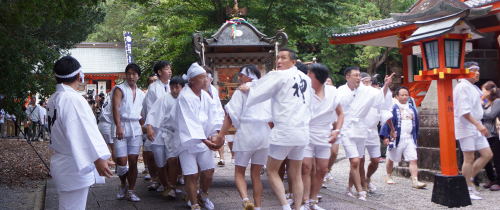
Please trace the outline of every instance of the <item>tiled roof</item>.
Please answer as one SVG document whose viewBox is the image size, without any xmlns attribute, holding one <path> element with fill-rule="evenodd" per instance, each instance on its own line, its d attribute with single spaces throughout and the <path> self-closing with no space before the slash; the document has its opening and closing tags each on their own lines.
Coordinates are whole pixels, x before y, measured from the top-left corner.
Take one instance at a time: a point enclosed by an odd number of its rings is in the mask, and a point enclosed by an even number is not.
<svg viewBox="0 0 500 210">
<path fill-rule="evenodd" d="M 470 7 L 474 8 L 482 6 L 495 2 L 500 1 L 500 0 L 470 0 L 463 2 Z"/>
<path fill-rule="evenodd" d="M 356 26 L 352 27 L 352 32 L 348 33 L 332 34 L 333 37 L 346 37 L 372 33 L 380 31 L 388 30 L 394 28 L 402 27 L 403 26 L 412 24 L 412 22 L 397 21 L 392 18 L 388 18 L 388 19 L 369 21 L 369 23 Z M 472 8 L 476 8 L 495 2 L 500 1 L 500 0 L 470 0 L 463 2 Z M 417 4 L 414 5 L 413 7 Z"/>
<path fill-rule="evenodd" d="M 124 48 L 86 48 L 78 47 L 73 49 L 69 50 L 70 55 L 77 59 L 82 67 L 83 72 L 87 74 L 90 73 L 94 74 L 97 73 L 123 73 L 127 63 L 126 53 Z"/>
<path fill-rule="evenodd" d="M 369 23 L 356 26 L 353 27 L 353 31 L 351 33 L 333 34 L 333 37 L 341 37 L 354 36 L 364 34 L 374 33 L 374 32 L 386 30 L 393 28 L 395 28 L 407 25 L 412 24 L 411 22 L 407 22 L 397 21 L 392 18 L 388 18 L 388 19 L 369 21 Z"/>
</svg>

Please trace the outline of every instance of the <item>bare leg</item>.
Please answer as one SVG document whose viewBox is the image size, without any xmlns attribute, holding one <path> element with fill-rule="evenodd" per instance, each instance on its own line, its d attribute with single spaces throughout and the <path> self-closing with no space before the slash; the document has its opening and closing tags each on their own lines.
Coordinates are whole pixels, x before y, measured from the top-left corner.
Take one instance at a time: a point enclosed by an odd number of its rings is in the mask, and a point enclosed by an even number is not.
<svg viewBox="0 0 500 210">
<path fill-rule="evenodd" d="M 362 157 L 364 158 L 360 158 L 359 171 L 360 178 L 360 182 L 362 187 L 366 187 L 365 184 L 366 186 L 365 181 L 366 183 L 365 178 L 365 167 L 364 169 L 365 163 L 365 156 Z"/>
<path fill-rule="evenodd" d="M 158 173 L 158 177 L 164 187 L 166 188 L 168 186 L 167 182 L 168 184 L 168 174 L 166 169 L 166 165 L 162 167 L 156 167 Z"/>
<path fill-rule="evenodd" d="M 362 191 L 360 179 L 359 168 L 360 158 L 356 157 L 355 158 L 351 158 L 349 159 L 350 163 L 350 178 L 351 180 L 349 184 L 349 187 L 350 189 L 352 185 L 354 185 L 358 193 Z"/>
<path fill-rule="evenodd" d="M 157 180 L 157 166 L 154 158 L 154 154 L 150 151 L 145 152 L 143 153 L 147 153 L 148 161 L 147 161 L 149 172 L 150 175 L 152 180 L 155 181 Z"/>
<path fill-rule="evenodd" d="M 285 189 L 282 180 L 279 175 L 279 171 L 281 167 L 281 164 L 285 161 L 275 159 L 269 156 L 268 158 L 267 167 L 267 172 L 269 181 L 272 189 L 279 201 L 281 206 L 288 205 L 285 195 Z"/>
<path fill-rule="evenodd" d="M 486 164 L 490 161 L 493 156 L 493 155 L 492 151 L 490 147 L 486 147 L 488 148 L 484 148 L 478 151 L 480 154 L 482 156 L 475 160 L 475 161 L 473 165 L 472 173 L 472 177 L 474 177 L 479 173 L 481 169 L 483 169 Z"/>
<path fill-rule="evenodd" d="M 244 198 L 248 198 L 247 188 L 247 184 L 245 180 L 245 173 L 246 167 L 244 167 L 236 165 L 235 168 L 235 182 L 236 186 L 241 198 L 244 199 Z"/>
<path fill-rule="evenodd" d="M 386 165 L 386 171 L 388 175 L 392 174 L 393 166 L 393 161 L 388 158 L 385 160 L 387 160 Z"/>
<path fill-rule="evenodd" d="M 251 167 L 251 178 L 253 186 L 253 194 L 255 207 L 261 207 L 262 196 L 263 190 L 262 182 L 260 177 L 260 173 L 262 169 L 263 166 L 261 165 L 252 164 Z"/>
<path fill-rule="evenodd" d="M 213 178 L 214 170 L 215 169 L 207 169 L 209 170 L 202 171 L 201 174 L 200 183 L 200 187 L 202 192 L 207 193 L 210 186 L 211 186 Z"/>
<path fill-rule="evenodd" d="M 197 194 L 198 196 L 197 189 L 197 184 L 196 186 L 198 179 L 198 173 L 195 173 L 195 174 L 183 176 L 185 177 L 185 185 L 187 194 L 191 204 L 192 205 L 198 204 L 197 201 Z"/>
<path fill-rule="evenodd" d="M 299 210 L 300 206 L 301 201 L 302 203 L 303 193 L 303 186 L 301 172 L 302 164 L 302 160 L 289 160 L 288 180 L 291 180 L 292 182 L 293 189 L 290 191 L 294 194 L 293 198 L 296 205 L 294 205 L 295 210 Z"/>
<path fill-rule="evenodd" d="M 225 147 L 223 146 L 218 150 L 220 157 L 221 158 L 219 159 L 224 160 L 224 153 Z"/>
<path fill-rule="evenodd" d="M 179 167 L 178 162 L 178 158 L 173 157 L 175 158 L 170 158 L 167 160 L 168 174 L 167 173 L 169 182 L 170 181 L 170 185 L 172 186 L 176 186 L 178 174 L 178 169 Z M 167 183 L 169 183 L 168 182 L 164 182 Z M 165 183 L 164 186 L 166 185 Z"/>
<path fill-rule="evenodd" d="M 137 177 L 137 172 L 138 174 L 137 167 L 138 155 L 128 155 L 129 169 L 127 177 L 129 185 L 129 190 L 134 190 L 135 185 Z"/>
<path fill-rule="evenodd" d="M 339 144 L 333 144 L 331 148 L 331 154 L 328 165 L 328 170 L 331 170 L 337 158 L 339 149 Z"/>
<path fill-rule="evenodd" d="M 409 166 L 409 170 L 412 177 L 418 177 L 418 171 L 417 160 L 412 160 L 411 162 L 410 160 Z"/>
<path fill-rule="evenodd" d="M 316 199 L 322 186 L 323 179 L 327 171 L 327 170 L 329 159 L 323 159 L 315 158 L 316 166 L 316 170 L 312 183 L 310 192 L 309 199 Z M 304 193 L 305 195 L 306 191 L 304 188 Z"/>
<path fill-rule="evenodd" d="M 369 178 L 369 180 L 374 173 L 375 173 L 378 168 L 380 159 L 378 158 L 370 158 L 370 164 L 369 164 L 367 169 L 366 178 Z"/>
<path fill-rule="evenodd" d="M 231 152 L 231 158 L 234 159 L 234 156 L 235 154 L 232 149 L 233 147 L 233 142 L 228 142 L 228 146 Z"/>
<path fill-rule="evenodd" d="M 303 200 L 309 199 L 311 190 L 311 185 L 312 181 L 311 179 L 312 175 L 311 174 L 313 162 L 313 158 L 307 157 L 306 156 L 303 160 L 302 165 L 302 177 L 304 193 L 303 194 Z"/>
</svg>

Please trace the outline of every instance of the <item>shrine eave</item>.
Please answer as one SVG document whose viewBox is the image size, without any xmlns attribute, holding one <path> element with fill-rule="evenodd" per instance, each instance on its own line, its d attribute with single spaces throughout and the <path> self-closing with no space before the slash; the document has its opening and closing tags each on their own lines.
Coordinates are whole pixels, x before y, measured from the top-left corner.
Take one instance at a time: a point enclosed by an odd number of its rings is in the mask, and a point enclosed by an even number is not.
<svg viewBox="0 0 500 210">
<path fill-rule="evenodd" d="M 411 22 L 398 21 L 392 18 L 386 18 L 388 19 L 370 21 L 369 23 L 352 27 L 353 31 L 346 33 L 334 33 L 330 39 L 330 44 L 352 44 L 387 47 L 400 47 L 398 41 L 401 38 L 405 39 L 417 29 L 416 23 Z M 488 14 L 496 14 L 500 13 L 500 0 L 470 0 L 463 2 L 473 8 L 485 6 L 492 6 L 491 10 Z M 500 30 L 500 26 L 495 26 L 486 28 L 478 29 L 479 32 L 485 33 Z M 418 3 L 412 6 L 409 10 L 415 7 Z"/>
</svg>

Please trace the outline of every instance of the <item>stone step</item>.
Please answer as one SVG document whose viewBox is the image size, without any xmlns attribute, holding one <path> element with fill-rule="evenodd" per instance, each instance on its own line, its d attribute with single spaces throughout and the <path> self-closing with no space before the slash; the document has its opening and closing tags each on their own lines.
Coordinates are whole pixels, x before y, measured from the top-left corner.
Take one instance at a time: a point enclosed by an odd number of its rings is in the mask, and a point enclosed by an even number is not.
<svg viewBox="0 0 500 210">
<path fill-rule="evenodd" d="M 420 127 L 419 132 L 419 138 L 417 141 L 417 145 L 420 147 L 426 147 L 439 148 L 440 144 L 439 143 L 439 128 L 437 127 Z"/>
</svg>

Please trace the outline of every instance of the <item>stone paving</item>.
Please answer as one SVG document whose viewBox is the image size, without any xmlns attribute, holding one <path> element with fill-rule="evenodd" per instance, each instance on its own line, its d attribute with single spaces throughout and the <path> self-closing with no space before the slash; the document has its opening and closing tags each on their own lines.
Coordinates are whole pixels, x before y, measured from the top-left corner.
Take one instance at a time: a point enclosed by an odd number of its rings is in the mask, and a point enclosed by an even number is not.
<svg viewBox="0 0 500 210">
<path fill-rule="evenodd" d="M 335 178 L 327 184 L 328 188 L 321 190 L 320 194 L 324 198 L 318 205 L 326 209 L 440 209 L 444 207 L 431 202 L 432 188 L 432 183 L 428 183 L 427 188 L 418 190 L 410 187 L 410 179 L 402 177 L 393 177 L 397 184 L 393 186 L 389 186 L 383 183 L 385 172 L 385 164 L 381 163 L 378 170 L 372 178 L 378 189 L 376 193 L 370 193 L 366 202 L 344 195 L 344 190 L 347 184 L 349 161 L 345 159 L 345 152 L 341 145 L 339 152 L 339 162 L 335 164 L 332 171 Z M 87 204 L 87 209 L 181 209 L 186 210 L 190 209 L 180 194 L 173 200 L 164 199 L 159 192 L 153 192 L 147 191 L 148 181 L 144 180 L 143 175 L 139 173 L 135 192 L 137 196 L 141 198 L 141 202 L 133 202 L 115 199 L 118 190 L 119 180 L 116 175 L 111 179 L 106 179 L 106 184 L 90 187 Z M 210 199 L 218 210 L 241 209 L 241 199 L 234 183 L 234 166 L 230 162 L 230 155 L 227 151 L 225 155 L 226 167 L 220 167 L 216 165 L 213 183 L 210 189 Z M 483 189 L 482 194 L 485 200 L 481 201 L 473 201 L 473 205 L 465 209 L 491 209 L 500 206 L 497 192 L 493 192 Z M 264 191 L 262 205 L 262 209 L 281 209 L 280 205 L 273 193 L 266 175 L 262 175 Z M 45 209 L 58 209 L 58 194 L 51 179 L 47 183 Z M 248 194 L 252 196 L 252 186 L 249 175 L 248 170 L 246 178 L 249 190 Z M 143 170 L 144 165 L 139 165 L 139 171 Z M 214 158 L 214 162 L 219 160 Z"/>
</svg>

